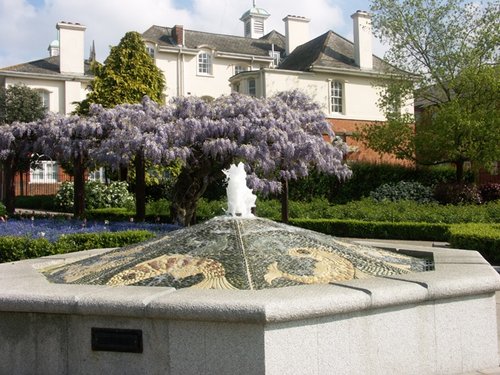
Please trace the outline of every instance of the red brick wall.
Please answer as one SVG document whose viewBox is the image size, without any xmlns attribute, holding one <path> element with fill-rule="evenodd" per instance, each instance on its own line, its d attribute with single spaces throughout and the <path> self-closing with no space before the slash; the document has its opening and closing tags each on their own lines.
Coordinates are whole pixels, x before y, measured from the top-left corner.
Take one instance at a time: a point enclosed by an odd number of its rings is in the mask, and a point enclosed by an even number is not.
<svg viewBox="0 0 500 375">
<path fill-rule="evenodd" d="M 332 128 L 335 134 L 345 139 L 348 145 L 357 149 L 358 150 L 348 155 L 348 160 L 368 162 L 369 163 L 384 163 L 406 165 L 413 165 L 413 162 L 396 159 L 395 157 L 387 154 L 380 154 L 371 149 L 368 148 L 361 143 L 355 140 L 351 135 L 357 131 L 357 127 L 370 126 L 373 122 L 357 120 L 333 119 L 328 119 L 332 126 Z"/>
</svg>

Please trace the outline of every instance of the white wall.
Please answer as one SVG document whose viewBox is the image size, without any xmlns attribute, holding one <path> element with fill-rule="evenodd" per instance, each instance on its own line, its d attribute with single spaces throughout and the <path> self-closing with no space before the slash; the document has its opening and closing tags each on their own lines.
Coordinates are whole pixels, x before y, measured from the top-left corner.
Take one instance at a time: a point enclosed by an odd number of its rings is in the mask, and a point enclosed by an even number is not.
<svg viewBox="0 0 500 375">
<path fill-rule="evenodd" d="M 268 67 L 270 62 L 252 62 L 251 59 L 219 57 L 212 55 L 212 75 L 206 75 L 198 74 L 197 60 L 199 56 L 192 54 L 182 54 L 165 52 L 159 51 L 155 57 L 155 63 L 164 73 L 166 81 L 165 95 L 169 98 L 180 95 L 186 95 L 201 96 L 208 95 L 215 98 L 223 95 L 227 95 L 231 93 L 229 78 L 235 74 L 235 66 L 245 66 L 250 70 L 258 70 L 262 66 Z"/>
<path fill-rule="evenodd" d="M 46 79 L 22 78 L 6 77 L 6 86 L 9 86 L 17 84 L 23 84 L 35 90 L 46 90 L 49 94 L 49 111 L 56 113 L 67 114 L 71 113 L 74 109 L 72 102 L 84 100 L 87 94 L 87 84 L 77 81 L 50 80 Z"/>
</svg>

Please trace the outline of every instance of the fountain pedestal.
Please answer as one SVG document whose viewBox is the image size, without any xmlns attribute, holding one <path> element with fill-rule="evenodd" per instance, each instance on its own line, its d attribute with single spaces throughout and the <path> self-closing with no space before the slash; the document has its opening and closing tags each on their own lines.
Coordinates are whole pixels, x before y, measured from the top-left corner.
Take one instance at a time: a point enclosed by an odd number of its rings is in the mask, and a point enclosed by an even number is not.
<svg viewBox="0 0 500 375">
<path fill-rule="evenodd" d="M 476 251 L 399 246 L 400 252 L 432 252 L 435 265 L 434 271 L 321 285 L 298 286 L 255 291 L 180 289 L 161 287 L 53 284 L 39 270 L 107 252 L 100 250 L 61 255 L 0 265 L 0 373 L 33 374 L 37 373 L 70 374 L 104 373 L 109 374 L 304 374 L 454 374 L 498 366 L 495 293 L 500 287 L 499 275 Z M 141 332 L 142 352 L 93 350 L 93 328 Z"/>
</svg>

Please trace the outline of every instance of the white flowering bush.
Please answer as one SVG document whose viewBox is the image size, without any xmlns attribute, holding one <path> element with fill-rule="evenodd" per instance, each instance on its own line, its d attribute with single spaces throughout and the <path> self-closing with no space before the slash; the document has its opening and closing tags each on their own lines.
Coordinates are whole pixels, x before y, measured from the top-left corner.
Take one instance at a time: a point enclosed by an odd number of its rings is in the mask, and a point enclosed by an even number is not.
<svg viewBox="0 0 500 375">
<path fill-rule="evenodd" d="M 88 209 L 105 208 L 114 208 L 118 207 L 129 208 L 134 208 L 134 197 L 127 189 L 127 183 L 120 181 L 112 182 L 108 184 L 94 181 L 90 181 L 85 184 L 86 208 Z M 73 209 L 74 195 L 74 186 L 73 182 L 64 182 L 57 193 L 55 199 L 55 206 L 64 211 L 70 211 Z"/>
</svg>

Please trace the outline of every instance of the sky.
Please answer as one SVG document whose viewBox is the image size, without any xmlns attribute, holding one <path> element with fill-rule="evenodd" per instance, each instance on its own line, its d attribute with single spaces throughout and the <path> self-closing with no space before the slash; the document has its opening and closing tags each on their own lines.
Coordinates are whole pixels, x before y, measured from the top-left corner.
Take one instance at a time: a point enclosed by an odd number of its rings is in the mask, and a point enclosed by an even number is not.
<svg viewBox="0 0 500 375">
<path fill-rule="evenodd" d="M 0 0 L 0 68 L 48 57 L 47 49 L 51 41 L 57 38 L 56 24 L 61 21 L 79 23 L 86 26 L 85 39 L 85 58 L 89 54 L 91 43 L 95 42 L 98 61 L 103 62 L 108 55 L 110 46 L 116 46 L 127 31 L 145 32 L 152 25 L 166 26 L 183 25 L 185 29 L 196 30 L 208 32 L 243 36 L 243 24 L 239 19 L 243 13 L 252 7 L 252 0 Z M 288 15 L 303 16 L 310 19 L 310 39 L 332 30 L 352 41 L 352 20 L 350 16 L 357 10 L 369 10 L 370 0 L 256 0 L 256 6 L 266 10 L 272 15 L 265 21 L 265 33 L 273 29 L 285 35 L 283 18 Z M 385 48 L 375 41 L 374 46 L 374 53 L 382 57 Z"/>
</svg>

